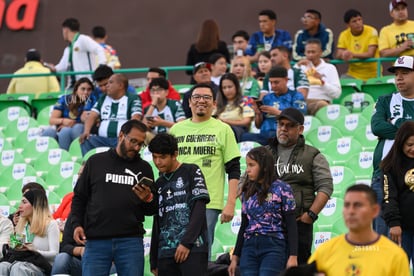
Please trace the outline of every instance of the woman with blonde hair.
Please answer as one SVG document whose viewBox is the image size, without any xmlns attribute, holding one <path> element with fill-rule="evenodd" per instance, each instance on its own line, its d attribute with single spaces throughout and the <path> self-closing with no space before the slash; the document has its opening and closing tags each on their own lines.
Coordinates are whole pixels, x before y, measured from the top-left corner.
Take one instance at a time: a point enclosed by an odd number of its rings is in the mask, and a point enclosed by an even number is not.
<svg viewBox="0 0 414 276">
<path fill-rule="evenodd" d="M 245 56 L 235 56 L 232 61 L 231 66 L 231 73 L 235 74 L 239 80 L 243 95 L 246 96 L 257 99 L 261 98 L 260 93 L 260 88 L 259 84 L 256 79 L 252 75 L 252 70 L 249 59 Z"/>
<path fill-rule="evenodd" d="M 22 250 L 34 251 L 40 254 L 52 266 L 55 257 L 59 251 L 59 236 L 60 234 L 57 223 L 52 217 L 49 210 L 48 200 L 45 193 L 41 190 L 33 189 L 25 192 L 18 210 L 20 217 L 19 221 L 15 228 L 16 235 L 24 238 L 24 242 Z M 0 275 L 21 276 L 42 276 L 46 275 L 46 271 L 42 268 L 28 261 L 15 261 L 11 263 L 4 261 L 0 263 Z"/>
<path fill-rule="evenodd" d="M 200 62 L 209 62 L 210 56 L 216 53 L 219 53 L 223 55 L 228 63 L 230 62 L 230 55 L 228 50 L 227 45 L 224 41 L 220 40 L 219 29 L 218 25 L 216 21 L 211 19 L 207 19 L 203 23 L 197 39 L 196 43 L 192 44 L 187 54 L 187 58 L 186 65 L 193 66 Z M 186 73 L 192 75 L 193 71 L 191 70 Z"/>
</svg>

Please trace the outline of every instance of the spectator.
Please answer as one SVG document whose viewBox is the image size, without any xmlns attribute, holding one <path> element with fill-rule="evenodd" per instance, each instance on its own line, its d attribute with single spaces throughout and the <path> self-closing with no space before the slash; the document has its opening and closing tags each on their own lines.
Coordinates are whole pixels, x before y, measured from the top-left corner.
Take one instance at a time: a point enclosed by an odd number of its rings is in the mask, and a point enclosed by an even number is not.
<svg viewBox="0 0 414 276">
<path fill-rule="evenodd" d="M 231 67 L 231 73 L 235 74 L 239 80 L 242 91 L 244 96 L 246 96 L 258 99 L 261 98 L 260 92 L 260 88 L 259 84 L 256 79 L 252 76 L 252 72 L 251 65 L 248 58 L 244 56 L 237 56 L 232 60 Z"/>
<path fill-rule="evenodd" d="M 38 252 L 51 266 L 59 250 L 59 230 L 56 221 L 53 220 L 50 213 L 48 201 L 46 195 L 43 191 L 36 189 L 35 189 L 24 192 L 19 208 L 20 219 L 15 229 L 16 233 L 25 237 L 23 249 Z M 11 263 L 6 261 L 0 262 L 0 274 L 13 276 L 22 275 L 45 275 L 46 271 L 42 268 L 30 262 L 26 261 L 17 260 Z"/>
<path fill-rule="evenodd" d="M 93 39 L 103 48 L 105 53 L 106 59 L 106 65 L 107 65 L 113 69 L 117 69 L 121 68 L 121 64 L 116 50 L 110 45 L 109 46 L 106 42 L 109 36 L 106 34 L 106 29 L 102 26 L 95 26 L 92 30 Z"/>
<path fill-rule="evenodd" d="M 273 10 L 262 10 L 259 14 L 259 23 L 260 31 L 253 33 L 250 38 L 248 46 L 245 53 L 249 56 L 250 63 L 257 62 L 259 54 L 262 50 L 269 51 L 274 47 L 281 45 L 285 46 L 290 49 L 292 48 L 292 41 L 291 36 L 286 30 L 276 29 L 277 17 Z"/>
<path fill-rule="evenodd" d="M 84 170 L 79 178 L 74 190 L 74 196 L 72 202 L 72 225 L 74 229 L 74 240 L 80 245 L 85 245 L 84 253 L 82 257 L 82 275 L 86 276 L 95 275 L 108 275 L 113 261 L 119 275 L 143 275 L 144 261 L 143 235 L 145 231 L 143 227 L 144 216 L 154 215 L 157 210 L 157 201 L 153 200 L 154 196 L 149 187 L 138 184 L 143 177 L 153 179 L 152 167 L 145 161 L 140 158 L 139 152 L 144 144 L 147 128 L 143 123 L 137 120 L 130 120 L 122 125 L 118 138 L 119 142 L 115 149 L 93 155 L 86 161 Z"/>
<path fill-rule="evenodd" d="M 359 11 L 353 9 L 347 10 L 344 15 L 344 21 L 347 25 L 347 29 L 341 32 L 338 41 L 336 58 L 346 61 L 353 59 L 364 59 L 376 57 L 379 57 L 378 46 L 378 31 L 373 27 L 368 25 L 364 25 L 362 15 Z M 359 62 L 357 63 L 349 63 L 349 67 L 347 73 L 342 77 L 360 79 L 365 81 L 370 78 L 373 78 L 377 76 L 377 62 Z"/>
<path fill-rule="evenodd" d="M 256 75 L 256 78 L 259 84 L 260 88 L 263 88 L 263 81 L 265 77 L 268 73 L 272 67 L 271 58 L 270 53 L 267 51 L 263 51 L 259 53 L 258 62 L 257 61 L 259 70 Z"/>
<path fill-rule="evenodd" d="M 298 263 L 302 264 L 306 263 L 311 253 L 312 242 L 313 238 L 313 224 L 317 219 L 320 212 L 327 202 L 333 191 L 333 181 L 327 160 L 319 150 L 306 144 L 303 134 L 304 126 L 304 117 L 302 113 L 294 108 L 285 108 L 277 118 L 277 130 L 276 137 L 268 146 L 272 153 L 276 164 L 275 169 L 277 178 L 289 184 L 292 188 L 295 196 L 296 208 L 296 217 L 299 241 L 298 242 Z"/>
<path fill-rule="evenodd" d="M 114 74 L 109 79 L 107 86 L 107 94 L 102 97 L 96 102 L 84 123 L 84 130 L 79 139 L 81 146 L 82 154 L 84 155 L 91 149 L 104 146 L 109 147 L 116 147 L 118 139 L 117 137 L 121 127 L 125 122 L 131 119 L 141 120 L 142 114 L 141 103 L 137 95 L 126 94 L 126 90 L 128 86 L 128 79 L 123 74 Z M 100 120 L 98 132 L 98 135 L 90 135 L 92 127 L 93 127 L 98 119 Z"/>
<path fill-rule="evenodd" d="M 210 85 L 216 97 L 216 95 L 218 90 L 218 86 L 214 84 L 215 83 L 211 81 L 211 64 L 203 62 L 200 62 L 194 66 L 194 70 L 193 75 L 196 84 L 199 84 L 204 83 Z M 186 117 L 187 118 L 193 117 L 192 116 L 192 112 L 189 105 L 189 99 L 190 101 L 192 90 L 191 92 L 191 89 L 185 93 L 183 97 L 182 104 Z"/>
<path fill-rule="evenodd" d="M 262 145 L 266 145 L 269 139 L 275 137 L 277 124 L 275 118 L 277 116 L 286 108 L 293 107 L 306 114 L 306 105 L 305 100 L 302 94 L 287 87 L 287 70 L 283 67 L 273 67 L 269 73 L 269 80 L 271 84 L 273 92 L 264 96 L 261 103 L 255 102 L 252 106 L 255 112 L 255 126 L 260 129 L 260 133 L 243 133 L 241 141 L 254 141 Z"/>
<path fill-rule="evenodd" d="M 410 276 L 410 270 L 406 255 L 400 247 L 391 241 L 375 232 L 372 228 L 372 222 L 375 217 L 378 216 L 380 207 L 376 202 L 376 196 L 374 191 L 368 186 L 364 184 L 358 184 L 349 187 L 346 192 L 344 200 L 343 213 L 344 220 L 349 232 L 333 238 L 320 245 L 315 251 L 309 260 L 309 263 L 316 262 L 317 271 L 322 272 L 326 275 L 344 275 L 345 270 L 348 274 L 368 275 L 393 275 Z"/>
<path fill-rule="evenodd" d="M 50 116 L 49 123 L 52 127 L 47 128 L 43 131 L 42 136 L 48 136 L 54 138 L 58 141 L 60 148 L 68 150 L 72 142 L 82 134 L 84 130 L 84 123 L 89 114 L 91 108 L 96 101 L 94 97 L 91 97 L 91 93 L 94 87 L 91 81 L 87 78 L 80 78 L 75 84 L 73 92 L 69 95 L 65 95 L 61 96 L 53 108 L 53 110 Z"/>
<path fill-rule="evenodd" d="M 408 19 L 408 3 L 404 0 L 391 0 L 389 6 L 390 15 L 394 21 L 390 25 L 384 26 L 380 31 L 378 46 L 380 55 L 381 57 L 408 56 L 414 56 L 414 21 Z"/>
<path fill-rule="evenodd" d="M 376 192 L 378 197 L 378 202 L 381 206 L 384 197 L 383 186 L 381 179 L 382 174 L 379 165 L 381 161 L 388 153 L 394 142 L 395 136 L 398 129 L 405 121 L 411 121 L 414 116 L 413 102 L 414 98 L 414 58 L 410 56 L 402 56 L 397 58 L 393 66 L 387 70 L 395 75 L 395 83 L 398 90 L 391 94 L 380 96 L 375 106 L 375 111 L 372 116 L 371 121 L 372 133 L 378 137 L 378 142 L 374 151 L 373 162 L 373 174 L 371 186 Z M 388 230 L 384 221 L 381 217 L 377 217 L 374 221 L 374 229 L 379 233 L 388 236 Z"/>
<path fill-rule="evenodd" d="M 215 94 L 212 88 L 207 84 L 197 84 L 191 90 L 191 95 L 189 101 L 192 113 L 192 118 L 175 124 L 169 132 L 177 138 L 179 147 L 179 161 L 185 163 L 193 163 L 198 165 L 204 174 L 210 197 L 210 202 L 207 206 L 207 223 L 209 252 L 214 240 L 214 233 L 219 214 L 221 213 L 221 222 L 229 222 L 233 219 L 237 192 L 237 187 L 240 175 L 240 153 L 233 133 L 230 127 L 226 124 L 216 119 L 212 118 L 213 109 L 215 105 Z M 229 189 L 226 204 L 223 209 L 224 201 L 224 194 L 225 172 L 228 176 L 228 185 Z"/>
<path fill-rule="evenodd" d="M 289 49 L 283 46 L 277 46 L 270 51 L 272 66 L 281 66 L 287 69 L 288 75 L 288 88 L 291 90 L 295 90 L 301 93 L 306 100 L 308 94 L 309 86 L 309 82 L 306 75 L 301 68 L 293 67 L 292 69 L 290 62 L 290 54 Z M 266 76 L 263 82 L 263 90 L 271 92 L 271 87 L 268 76 Z"/>
<path fill-rule="evenodd" d="M 0 247 L 1 245 L 2 249 L 4 244 L 8 244 L 10 240 L 10 234 L 11 236 L 14 232 L 14 229 L 13 224 L 9 219 L 1 214 L 0 215 Z M 1 251 L 0 254 L 0 258 L 3 258 L 3 255 Z"/>
<path fill-rule="evenodd" d="M 226 73 L 227 69 L 227 63 L 224 55 L 220 54 L 221 53 L 217 53 L 210 56 L 209 62 L 211 65 L 211 81 L 215 83 L 218 86 L 220 82 L 221 77 Z"/>
<path fill-rule="evenodd" d="M 306 41 L 305 52 L 306 58 L 299 61 L 295 66 L 299 66 L 306 74 L 308 78 L 310 86 L 307 99 L 308 113 L 314 116 L 319 109 L 332 103 L 333 99 L 338 98 L 341 94 L 341 87 L 338 72 L 335 66 L 326 62 L 322 58 L 322 45 L 318 39 L 310 39 Z"/>
<path fill-rule="evenodd" d="M 215 113 L 216 118 L 231 126 L 236 138 L 236 140 L 238 143 L 241 139 L 242 134 L 249 131 L 252 120 L 254 117 L 254 112 L 252 108 L 245 104 L 238 79 L 233 73 L 226 73 L 222 78 L 220 82 L 219 91 L 217 94 L 217 105 Z"/>
<path fill-rule="evenodd" d="M 94 71 L 99 64 L 106 64 L 106 57 L 103 48 L 90 37 L 79 33 L 80 29 L 80 24 L 78 20 L 74 18 L 66 18 L 62 24 L 62 31 L 63 39 L 70 44 L 65 49 L 61 58 L 57 65 L 47 64 L 53 70 L 58 72 L 77 71 Z M 71 75 L 68 83 L 68 87 L 73 87 L 76 81 L 77 80 L 83 77 L 91 77 L 88 75 L 84 75 L 78 74 L 76 75 Z M 95 61 L 94 56 L 97 56 L 97 64 Z"/>
<path fill-rule="evenodd" d="M 169 84 L 165 78 L 154 78 L 149 85 L 152 100 L 151 104 L 145 110 L 145 114 L 143 122 L 150 128 L 153 134 L 168 132 L 171 127 L 177 122 L 184 120 L 186 118 L 180 102 L 175 100 L 167 99 L 167 96 Z"/>
<path fill-rule="evenodd" d="M 155 188 L 158 192 L 159 204 L 159 210 L 158 215 L 154 217 L 153 228 L 151 236 L 151 249 L 150 253 L 151 271 L 156 275 L 206 275 L 208 259 L 207 229 L 206 220 L 206 205 L 210 200 L 203 174 L 196 164 L 181 163 L 177 160 L 178 152 L 177 139 L 171 135 L 164 133 L 156 135 L 149 145 L 149 149 L 152 154 L 154 163 L 158 168 L 160 175 L 155 184 Z M 172 200 L 170 194 L 174 195 Z M 173 212 L 169 211 L 174 208 Z M 184 206 L 179 208 L 176 206 Z"/>
<path fill-rule="evenodd" d="M 275 165 L 272 154 L 269 150 L 264 147 L 257 147 L 249 151 L 246 156 L 246 179 L 243 181 L 240 194 L 242 203 L 242 219 L 237 239 L 236 245 L 228 271 L 230 276 L 234 276 L 236 267 L 240 260 L 240 270 L 242 275 L 277 275 L 286 267 L 297 266 L 297 244 L 298 236 L 296 227 L 295 208 L 295 202 L 292 188 L 286 183 L 275 178 Z"/>
<path fill-rule="evenodd" d="M 12 78 L 7 89 L 7 94 L 26 93 L 33 93 L 37 98 L 41 93 L 50 92 L 56 92 L 60 91 L 60 87 L 58 82 L 55 76 L 42 76 L 40 77 L 28 77 Z M 23 74 L 46 73 L 51 73 L 50 69 L 44 66 L 41 62 L 41 56 L 39 51 L 35 49 L 29 49 L 26 54 L 25 61 L 25 65 L 13 74 Z"/>
<path fill-rule="evenodd" d="M 211 55 L 215 53 L 220 53 L 224 55 L 228 64 L 230 61 L 230 56 L 225 42 L 220 40 L 219 28 L 217 22 L 211 19 L 208 19 L 203 22 L 201 29 L 198 35 L 197 42 L 192 44 L 187 54 L 187 58 L 186 65 L 195 65 L 201 62 L 208 62 Z M 192 75 L 193 71 L 187 71 L 187 74 Z M 196 80 L 192 79 L 191 83 L 194 84 Z"/>
<path fill-rule="evenodd" d="M 305 46 L 308 39 L 312 38 L 317 39 L 321 42 L 321 46 L 322 50 L 321 57 L 325 59 L 333 59 L 334 47 L 334 36 L 332 30 L 324 26 L 321 22 L 322 17 L 320 12 L 309 8 L 301 19 L 304 26 L 304 29 L 297 31 L 293 43 L 293 48 L 292 52 L 293 58 L 296 61 L 306 58 L 305 53 Z"/>
<path fill-rule="evenodd" d="M 232 37 L 233 48 L 233 52 L 234 56 L 240 56 L 245 55 L 246 50 L 248 46 L 249 39 L 249 35 L 246 31 L 242 30 L 239 30 L 234 33 Z"/>
<path fill-rule="evenodd" d="M 139 94 L 140 97 L 142 102 L 142 108 L 144 109 L 148 107 L 151 104 L 152 100 L 150 92 L 149 85 L 153 79 L 162 77 L 166 79 L 167 75 L 166 76 L 166 71 L 160 68 L 156 67 L 152 67 L 148 69 L 147 76 L 146 75 L 147 81 L 147 86 L 144 91 Z M 171 84 L 169 81 L 168 91 L 167 98 L 173 100 L 177 100 L 177 101 L 181 100 L 181 96 L 180 95 Z"/>
<path fill-rule="evenodd" d="M 389 237 L 396 243 L 404 249 L 408 256 L 409 261 L 413 261 L 414 254 L 412 245 L 413 241 L 413 236 L 414 226 L 411 211 L 414 205 L 412 190 L 413 184 L 411 177 L 413 173 L 414 157 L 413 149 L 414 141 L 414 121 L 408 121 L 403 123 L 396 133 L 395 141 L 392 147 L 380 164 L 383 174 L 384 179 L 383 184 L 384 191 L 383 212 L 383 216 L 389 228 Z"/>
<path fill-rule="evenodd" d="M 94 73 L 92 77 L 96 84 L 96 86 L 92 94 L 95 99 L 99 99 L 102 95 L 107 93 L 107 85 L 110 77 L 114 74 L 113 69 L 106 65 L 99 65 L 94 72 Z M 127 94 L 137 95 L 136 94 L 135 88 L 130 85 L 128 85 L 127 92 Z"/>
</svg>

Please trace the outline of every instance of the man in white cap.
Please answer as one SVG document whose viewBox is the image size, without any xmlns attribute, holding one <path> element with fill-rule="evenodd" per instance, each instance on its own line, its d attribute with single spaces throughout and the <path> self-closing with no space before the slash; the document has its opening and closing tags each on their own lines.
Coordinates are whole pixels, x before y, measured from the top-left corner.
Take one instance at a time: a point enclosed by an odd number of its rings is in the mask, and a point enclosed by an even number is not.
<svg viewBox="0 0 414 276">
<path fill-rule="evenodd" d="M 379 39 L 379 43 L 378 48 L 380 52 L 380 56 L 385 57 L 390 57 L 406 55 L 413 56 L 414 54 L 414 21 L 408 19 L 408 13 L 407 2 L 404 0 L 392 0 L 389 5 L 390 15 L 393 19 L 393 23 L 382 28 L 380 32 Z"/>
<path fill-rule="evenodd" d="M 379 165 L 382 159 L 386 156 L 394 141 L 395 135 L 398 129 L 405 121 L 414 120 L 414 57 L 410 56 L 401 56 L 395 61 L 393 66 L 388 69 L 388 71 L 395 74 L 395 83 L 398 90 L 391 94 L 380 96 L 375 106 L 375 111 L 371 119 L 371 124 L 372 132 L 377 136 L 379 140 L 374 152 L 373 163 L 374 172 L 371 186 L 377 193 L 378 198 L 378 203 L 381 204 L 383 199 L 383 191 L 382 174 Z M 388 235 L 388 230 L 383 219 L 379 215 L 374 221 L 374 228 L 379 234 Z"/>
</svg>

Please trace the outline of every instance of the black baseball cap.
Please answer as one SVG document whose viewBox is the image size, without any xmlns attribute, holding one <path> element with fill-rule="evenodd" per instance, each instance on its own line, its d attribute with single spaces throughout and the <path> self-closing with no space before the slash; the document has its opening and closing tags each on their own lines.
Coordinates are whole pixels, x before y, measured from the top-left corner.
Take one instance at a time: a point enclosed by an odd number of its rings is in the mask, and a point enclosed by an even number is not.
<svg viewBox="0 0 414 276">
<path fill-rule="evenodd" d="M 276 117 L 277 120 L 280 120 L 281 118 L 285 118 L 291 121 L 300 125 L 303 125 L 304 123 L 304 115 L 300 111 L 295 108 L 287 108 L 283 110 L 282 110 L 281 114 L 277 116 Z"/>
</svg>

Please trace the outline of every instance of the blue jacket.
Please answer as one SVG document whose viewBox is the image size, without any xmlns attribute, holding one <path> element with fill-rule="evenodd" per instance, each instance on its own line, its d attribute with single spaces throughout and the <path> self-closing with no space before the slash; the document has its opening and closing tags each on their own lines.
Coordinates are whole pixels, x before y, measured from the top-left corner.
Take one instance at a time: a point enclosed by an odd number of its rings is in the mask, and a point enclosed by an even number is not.
<svg viewBox="0 0 414 276">
<path fill-rule="evenodd" d="M 275 36 L 273 37 L 266 37 L 266 41 L 267 43 L 271 43 L 271 48 L 278 46 L 284 46 L 288 48 L 290 51 L 292 48 L 292 40 L 291 36 L 287 31 L 279 29 L 275 31 Z M 251 56 L 255 56 L 256 52 L 260 52 L 264 50 L 265 38 L 263 32 L 259 31 L 254 33 L 253 33 L 250 38 L 245 54 Z"/>
</svg>

